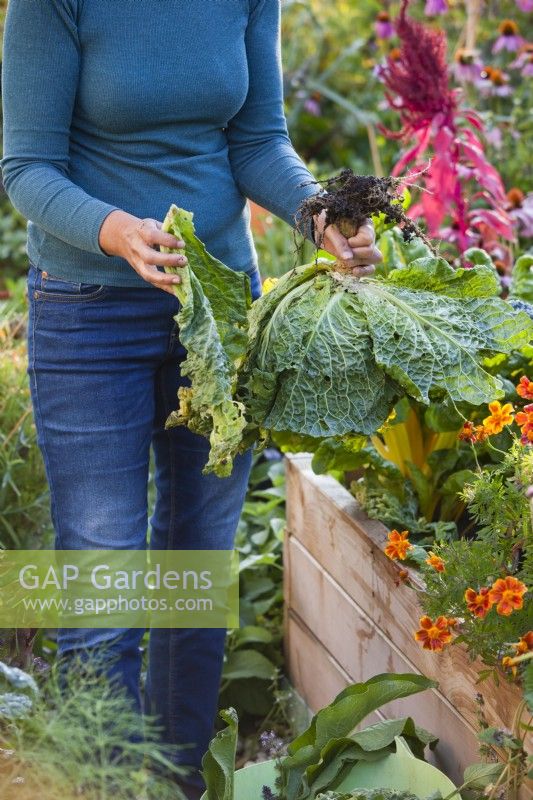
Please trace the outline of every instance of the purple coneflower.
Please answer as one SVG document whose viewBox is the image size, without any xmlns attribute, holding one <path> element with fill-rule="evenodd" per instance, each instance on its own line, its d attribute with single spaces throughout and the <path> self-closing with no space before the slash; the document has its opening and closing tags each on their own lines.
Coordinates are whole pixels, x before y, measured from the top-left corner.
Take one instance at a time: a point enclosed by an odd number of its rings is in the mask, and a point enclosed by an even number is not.
<svg viewBox="0 0 533 800">
<path fill-rule="evenodd" d="M 377 14 L 375 25 L 375 31 L 377 39 L 390 39 L 394 34 L 394 28 L 387 11 L 382 11 Z"/>
<path fill-rule="evenodd" d="M 517 52 L 525 40 L 519 35 L 519 28 L 517 24 L 514 20 L 506 19 L 501 22 L 498 29 L 500 34 L 495 43 L 492 50 L 493 53 L 497 53 L 503 50 L 511 52 Z"/>
<path fill-rule="evenodd" d="M 516 0 L 517 5 L 520 10 L 525 13 L 529 13 L 529 12 L 533 11 L 533 0 Z"/>
<path fill-rule="evenodd" d="M 497 150 L 501 149 L 503 141 L 503 137 L 502 132 L 500 128 L 495 126 L 485 131 L 485 138 L 488 144 L 493 147 Z"/>
<path fill-rule="evenodd" d="M 481 62 L 479 61 L 475 52 L 464 48 L 459 48 L 455 54 L 454 63 L 452 67 L 452 71 L 456 80 L 461 83 L 474 82 L 479 79 L 482 68 Z"/>
<path fill-rule="evenodd" d="M 509 83 L 509 79 L 508 75 L 498 68 L 487 66 L 482 69 L 479 80 L 475 83 L 483 96 L 493 96 L 506 97 L 512 95 L 512 89 Z"/>
<path fill-rule="evenodd" d="M 447 0 L 426 0 L 425 10 L 425 14 L 429 16 L 436 16 L 444 14 L 448 12 L 448 7 Z"/>
<path fill-rule="evenodd" d="M 509 203 L 508 213 L 518 226 L 518 232 L 520 236 L 527 238 L 533 238 L 533 193 L 526 195 L 518 188 L 514 187 L 507 193 L 508 204 Z"/>
<path fill-rule="evenodd" d="M 514 69 L 520 69 L 523 77 L 533 77 L 533 44 L 527 43 L 522 46 L 517 57 L 509 66 Z"/>
</svg>

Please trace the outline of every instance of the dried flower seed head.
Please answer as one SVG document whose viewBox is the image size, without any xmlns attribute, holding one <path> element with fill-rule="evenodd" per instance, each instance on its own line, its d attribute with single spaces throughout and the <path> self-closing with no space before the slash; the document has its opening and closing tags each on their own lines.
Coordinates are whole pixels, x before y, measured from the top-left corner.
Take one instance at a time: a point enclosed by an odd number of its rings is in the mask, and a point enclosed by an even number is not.
<svg viewBox="0 0 533 800">
<path fill-rule="evenodd" d="M 520 189 L 516 187 L 512 187 L 507 193 L 507 198 L 511 207 L 516 208 L 521 207 L 525 197 L 524 192 Z"/>
</svg>

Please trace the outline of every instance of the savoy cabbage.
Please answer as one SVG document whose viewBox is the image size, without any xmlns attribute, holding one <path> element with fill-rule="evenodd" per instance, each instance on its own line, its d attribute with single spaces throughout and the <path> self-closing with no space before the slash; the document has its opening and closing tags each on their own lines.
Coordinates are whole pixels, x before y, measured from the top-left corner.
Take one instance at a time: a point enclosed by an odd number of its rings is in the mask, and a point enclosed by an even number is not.
<svg viewBox="0 0 533 800">
<path fill-rule="evenodd" d="M 193 386 L 180 392 L 180 410 L 173 414 L 168 424 L 184 424 L 211 439 L 212 448 L 207 470 L 222 475 L 230 474 L 233 456 L 272 431 L 320 437 L 373 433 L 386 421 L 396 402 L 405 395 L 428 405 L 431 395 L 480 406 L 504 395 L 500 379 L 485 371 L 482 360 L 491 353 L 508 353 L 529 343 L 533 337 L 533 320 L 499 297 L 499 279 L 487 255 L 478 250 L 477 262 L 469 269 L 455 269 L 420 243 L 420 256 L 404 264 L 395 260 L 380 275 L 359 279 L 341 270 L 337 262 L 323 259 L 291 270 L 272 289 L 251 306 L 243 274 L 234 272 L 209 255 L 194 233 L 191 215 L 173 206 L 164 227 L 184 239 L 190 264 L 179 272 L 185 278 L 177 291 L 182 306 L 178 315 L 181 341 L 189 352 L 183 369 Z"/>
</svg>

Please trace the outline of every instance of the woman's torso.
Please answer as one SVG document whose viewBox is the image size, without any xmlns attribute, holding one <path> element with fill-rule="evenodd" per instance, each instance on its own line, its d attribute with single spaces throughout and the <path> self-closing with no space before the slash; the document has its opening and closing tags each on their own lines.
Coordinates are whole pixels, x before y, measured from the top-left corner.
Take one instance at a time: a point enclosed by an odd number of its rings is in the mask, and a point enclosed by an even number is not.
<svg viewBox="0 0 533 800">
<path fill-rule="evenodd" d="M 235 269 L 250 271 L 255 265 L 255 256 L 247 223 L 247 209 L 231 173 L 225 127 L 245 101 L 248 85 L 248 68 L 244 37 L 249 15 L 249 0 L 68 0 L 75 19 L 79 53 L 78 82 L 69 137 L 69 178 L 90 195 L 141 217 L 163 218 L 171 202 L 194 212 L 197 233 L 216 256 Z M 55 271 L 59 276 L 88 280 L 95 271 L 110 276 L 108 282 L 136 285 L 141 281 L 122 260 L 77 250 L 29 223 L 29 257 L 37 266 Z"/>
</svg>

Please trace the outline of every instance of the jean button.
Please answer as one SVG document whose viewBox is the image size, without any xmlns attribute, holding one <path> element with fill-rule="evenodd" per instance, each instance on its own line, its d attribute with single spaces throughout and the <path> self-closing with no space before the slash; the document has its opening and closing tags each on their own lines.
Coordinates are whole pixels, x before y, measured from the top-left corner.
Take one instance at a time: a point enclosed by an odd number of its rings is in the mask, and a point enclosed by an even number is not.
<svg viewBox="0 0 533 800">
<path fill-rule="evenodd" d="M 33 293 L 34 299 L 38 299 L 38 291 L 34 291 L 34 295 Z"/>
</svg>

